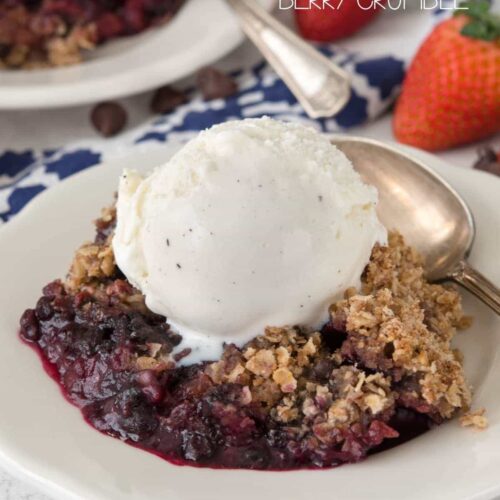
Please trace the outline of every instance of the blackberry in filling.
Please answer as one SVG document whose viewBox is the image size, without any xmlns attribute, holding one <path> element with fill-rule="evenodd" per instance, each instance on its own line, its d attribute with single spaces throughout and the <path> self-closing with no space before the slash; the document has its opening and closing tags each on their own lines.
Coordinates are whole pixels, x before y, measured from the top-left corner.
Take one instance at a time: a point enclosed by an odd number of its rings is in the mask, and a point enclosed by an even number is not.
<svg viewBox="0 0 500 500">
<path fill-rule="evenodd" d="M 142 294 L 131 286 L 115 264 L 111 244 L 116 215 L 112 207 L 98 220 L 95 241 L 79 248 L 66 280 L 47 284 L 35 308 L 26 310 L 20 321 L 20 336 L 38 351 L 49 374 L 59 383 L 67 399 L 80 408 L 85 419 L 98 430 L 161 456 L 171 462 L 200 466 L 270 470 L 331 467 L 364 459 L 367 455 L 399 444 L 450 418 L 470 404 L 470 392 L 462 371 L 461 356 L 449 345 L 457 328 L 467 327 L 458 293 L 452 288 L 426 283 L 420 258 L 396 233 L 390 235 L 388 247 L 376 246 L 363 276 L 362 291 L 346 290 L 345 299 L 330 307 L 330 321 L 317 333 L 296 327 L 270 328 L 241 348 L 228 344 L 221 359 L 188 366 L 179 366 L 182 353 L 181 337 L 169 329 L 168 320 L 147 310 Z"/>
</svg>

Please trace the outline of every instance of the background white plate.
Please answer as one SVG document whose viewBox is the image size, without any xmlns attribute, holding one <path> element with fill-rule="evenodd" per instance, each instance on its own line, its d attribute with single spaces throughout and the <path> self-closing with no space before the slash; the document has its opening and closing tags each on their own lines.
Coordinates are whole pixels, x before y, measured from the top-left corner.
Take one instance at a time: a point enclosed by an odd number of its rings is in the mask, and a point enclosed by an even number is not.
<svg viewBox="0 0 500 500">
<path fill-rule="evenodd" d="M 38 357 L 17 339 L 18 320 L 24 308 L 33 306 L 44 283 L 65 273 L 75 249 L 84 240 L 92 236 L 91 220 L 97 216 L 100 207 L 109 203 L 122 167 L 150 168 L 169 157 L 175 147 L 165 147 L 135 153 L 127 158 L 87 170 L 54 187 L 38 197 L 13 221 L 0 230 L 0 462 L 10 470 L 30 480 L 41 489 L 60 499 L 109 500 L 167 499 L 172 500 L 261 500 L 402 499 L 488 499 L 500 492 L 500 395 L 498 391 L 500 338 L 500 321 L 492 312 L 470 296 L 465 297 L 465 309 L 476 317 L 474 328 L 458 335 L 457 343 L 465 352 L 467 373 L 475 388 L 474 407 L 487 406 L 490 428 L 483 432 L 462 429 L 455 420 L 393 450 L 371 457 L 362 463 L 324 471 L 304 471 L 284 473 L 200 469 L 174 466 L 152 455 L 100 434 L 83 422 L 79 411 L 64 400 L 57 386 L 44 372 Z M 498 210 L 500 180 L 484 173 L 457 169 L 429 155 L 417 154 L 442 175 L 466 198 L 476 218 L 478 234 L 470 262 L 499 284 L 500 214 Z"/>
<path fill-rule="evenodd" d="M 146 91 L 186 76 L 222 57 L 236 47 L 244 39 L 237 20 L 224 0 L 186 0 L 185 4 L 169 24 L 165 26 L 148 30 L 138 35 L 110 42 L 91 53 L 90 59 L 81 64 L 67 67 L 37 70 L 0 71 L 0 109 L 46 108 L 84 104 Z M 269 10 L 275 0 L 259 0 Z"/>
</svg>

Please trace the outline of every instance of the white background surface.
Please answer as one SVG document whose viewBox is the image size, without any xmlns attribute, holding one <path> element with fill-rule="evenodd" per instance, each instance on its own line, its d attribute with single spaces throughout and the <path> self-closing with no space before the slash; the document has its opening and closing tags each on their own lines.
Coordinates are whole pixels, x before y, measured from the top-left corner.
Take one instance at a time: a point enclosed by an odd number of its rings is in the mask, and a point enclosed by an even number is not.
<svg viewBox="0 0 500 500">
<path fill-rule="evenodd" d="M 88 122 L 89 106 L 75 108 L 43 111 L 1 112 L 0 117 L 0 151 L 8 149 L 20 151 L 25 148 L 47 148 L 56 147 L 78 139 L 96 137 Z M 422 34 L 429 28 L 428 16 L 419 12 L 386 13 L 364 32 L 345 43 L 347 47 L 377 54 L 394 52 L 394 47 L 398 48 L 398 54 L 410 57 L 422 38 Z M 0 470 L 0 500 L 47 500 L 47 497 L 39 493 L 31 487 Z M 148 105 L 150 98 L 149 93 L 123 100 L 129 112 L 129 126 L 133 127 L 148 119 Z M 386 116 L 376 122 L 350 131 L 354 134 L 385 140 L 393 140 L 390 116 Z M 476 157 L 477 145 L 471 146 L 440 154 L 440 157 L 461 168 L 470 168 Z M 250 44 L 246 43 L 222 62 L 222 67 L 230 68 L 244 61 L 250 63 L 256 61 L 258 56 Z M 500 148 L 499 136 L 489 142 Z"/>
</svg>

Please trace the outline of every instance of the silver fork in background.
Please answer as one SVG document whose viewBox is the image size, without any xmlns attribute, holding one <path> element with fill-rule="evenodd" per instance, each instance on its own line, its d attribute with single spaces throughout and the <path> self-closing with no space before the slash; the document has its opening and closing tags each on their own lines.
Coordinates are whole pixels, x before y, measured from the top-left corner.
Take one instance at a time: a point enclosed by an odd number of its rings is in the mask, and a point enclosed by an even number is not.
<svg viewBox="0 0 500 500">
<path fill-rule="evenodd" d="M 350 97 L 350 81 L 347 73 L 273 17 L 255 0 L 227 0 L 239 18 L 243 30 L 273 67 L 300 103 L 310 118 L 331 117 L 338 113 L 347 103 Z"/>
</svg>

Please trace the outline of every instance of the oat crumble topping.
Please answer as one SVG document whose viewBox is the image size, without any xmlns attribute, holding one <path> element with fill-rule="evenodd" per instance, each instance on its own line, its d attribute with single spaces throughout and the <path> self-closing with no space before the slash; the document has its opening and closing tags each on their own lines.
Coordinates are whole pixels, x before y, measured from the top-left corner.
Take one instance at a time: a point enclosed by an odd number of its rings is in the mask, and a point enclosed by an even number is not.
<svg viewBox="0 0 500 500">
<path fill-rule="evenodd" d="M 486 411 L 484 408 L 477 409 L 479 410 L 469 412 L 464 415 L 460 418 L 460 424 L 464 427 L 472 427 L 478 430 L 485 430 L 488 426 L 488 420 L 485 415 Z"/>
</svg>

